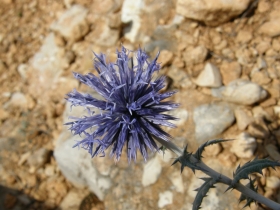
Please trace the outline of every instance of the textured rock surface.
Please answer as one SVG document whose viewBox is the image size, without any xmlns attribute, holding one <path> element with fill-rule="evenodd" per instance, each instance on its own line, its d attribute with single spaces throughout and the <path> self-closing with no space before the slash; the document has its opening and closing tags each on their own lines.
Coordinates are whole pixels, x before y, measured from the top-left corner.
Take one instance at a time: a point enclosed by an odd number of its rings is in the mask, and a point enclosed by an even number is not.
<svg viewBox="0 0 280 210">
<path fill-rule="evenodd" d="M 221 0 L 210 0 L 206 1 L 200 0 L 196 1 L 192 0 L 178 0 L 176 10 L 177 13 L 189 18 L 201 21 L 208 25 L 212 26 L 216 26 L 222 23 L 224 23 L 240 14 L 249 6 L 250 0 L 239 0 L 235 1 L 225 0 L 227 1 Z"/>
<path fill-rule="evenodd" d="M 255 83 L 249 81 L 243 80 L 235 80 L 228 84 L 224 90 L 222 91 L 222 95 L 223 99 L 232 102 L 240 104 L 249 105 L 251 105 L 264 99 L 267 95 L 267 93 L 262 87 Z"/>
<path fill-rule="evenodd" d="M 235 118 L 232 110 L 231 109 L 227 104 L 223 103 L 220 104 L 216 103 L 212 103 L 214 104 L 207 104 L 199 106 L 194 110 L 193 117 L 195 125 L 195 132 L 196 140 L 200 143 L 201 143 L 208 139 L 208 140 L 220 134 L 228 127 L 234 122 Z"/>
</svg>

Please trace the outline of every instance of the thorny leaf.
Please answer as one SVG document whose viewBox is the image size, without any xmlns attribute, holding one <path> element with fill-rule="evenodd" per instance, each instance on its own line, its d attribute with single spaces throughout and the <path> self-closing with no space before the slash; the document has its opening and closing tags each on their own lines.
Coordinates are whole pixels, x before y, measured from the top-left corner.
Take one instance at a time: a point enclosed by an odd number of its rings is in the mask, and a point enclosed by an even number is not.
<svg viewBox="0 0 280 210">
<path fill-rule="evenodd" d="M 251 198 L 246 196 L 243 194 L 242 193 L 239 199 L 239 203 L 245 200 L 246 200 L 246 204 L 242 207 L 244 208 L 248 206 L 250 207 L 250 206 L 252 202 L 256 202 L 255 200 Z M 252 180 L 250 177 L 249 182 L 246 186 L 247 187 L 256 192 L 257 192 L 258 188 L 258 186 L 255 187 L 254 184 L 256 180 L 257 179 Z"/>
</svg>

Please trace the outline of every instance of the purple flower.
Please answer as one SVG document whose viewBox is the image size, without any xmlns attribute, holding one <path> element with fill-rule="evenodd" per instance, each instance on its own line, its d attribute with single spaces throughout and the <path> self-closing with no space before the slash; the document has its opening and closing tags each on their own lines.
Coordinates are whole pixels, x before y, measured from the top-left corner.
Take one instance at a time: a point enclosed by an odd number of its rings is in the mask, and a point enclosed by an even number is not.
<svg viewBox="0 0 280 210">
<path fill-rule="evenodd" d="M 79 118 L 74 118 L 74 121 L 66 123 L 66 125 L 71 125 L 70 130 L 76 135 L 84 134 L 85 138 L 73 146 L 75 147 L 80 145 L 90 153 L 93 158 L 99 154 L 105 155 L 105 150 L 111 146 L 111 156 L 115 156 L 117 162 L 120 157 L 124 146 L 126 143 L 127 154 L 128 160 L 136 159 L 137 150 L 139 150 L 146 161 L 147 157 L 147 147 L 152 151 L 157 151 L 158 147 L 155 141 L 162 142 L 160 143 L 169 141 L 171 136 L 163 130 L 160 126 L 176 127 L 167 120 L 174 120 L 177 118 L 163 113 L 178 107 L 178 105 L 170 101 L 163 100 L 173 95 L 175 91 L 160 94 L 160 90 L 164 87 L 165 77 L 161 76 L 152 79 L 152 74 L 160 69 L 160 65 L 156 62 L 159 54 L 150 63 L 146 53 L 140 49 L 136 52 L 136 65 L 129 56 L 129 51 L 122 46 L 121 52 L 117 51 L 117 60 L 115 64 L 106 62 L 105 54 L 95 55 L 94 67 L 100 75 L 96 76 L 91 73 L 84 75 L 74 73 L 75 78 L 79 80 L 93 89 L 102 96 L 105 100 L 100 100 L 93 97 L 89 94 L 84 94 L 80 93 L 75 90 L 67 95 L 66 100 L 72 103 L 72 106 L 82 106 L 90 110 L 90 107 L 95 107 L 99 109 L 101 113 L 94 113 L 90 116 L 86 116 Z"/>
</svg>

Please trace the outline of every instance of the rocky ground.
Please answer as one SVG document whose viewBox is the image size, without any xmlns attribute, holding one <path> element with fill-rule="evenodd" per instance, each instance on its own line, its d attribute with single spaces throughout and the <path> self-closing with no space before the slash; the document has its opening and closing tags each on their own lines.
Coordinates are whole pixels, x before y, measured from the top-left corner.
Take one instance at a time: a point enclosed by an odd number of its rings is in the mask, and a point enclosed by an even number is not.
<svg viewBox="0 0 280 210">
<path fill-rule="evenodd" d="M 193 175 L 187 168 L 180 174 L 179 166 L 170 167 L 174 155 L 168 152 L 164 156 L 160 154 L 152 154 L 150 159 L 146 164 L 139 156 L 139 162 L 128 165 L 125 155 L 117 165 L 108 157 L 91 159 L 84 151 L 71 148 L 78 137 L 73 137 L 63 125 L 70 115 L 81 115 L 84 111 L 77 108 L 69 112 L 69 106 L 64 99 L 66 94 L 75 88 L 81 91 L 91 91 L 73 79 L 72 72 L 86 73 L 92 70 L 92 51 L 105 53 L 112 62 L 115 58 L 115 51 L 122 45 L 131 50 L 136 50 L 139 46 L 144 47 L 152 58 L 160 50 L 161 73 L 167 75 L 167 88 L 180 90 L 173 99 L 182 105 L 173 114 L 181 118 L 176 123 L 178 128 L 167 131 L 174 136 L 174 142 L 182 147 L 188 143 L 191 150 L 207 140 L 217 138 L 237 139 L 235 141 L 214 146 L 206 150 L 205 162 L 220 172 L 230 176 L 239 163 L 243 164 L 256 156 L 280 160 L 279 148 L 280 140 L 280 23 L 280 2 L 276 0 L 245 0 L 232 2 L 228 5 L 216 0 L 203 1 L 177 0 L 150 1 L 146 0 L 131 1 L 127 0 L 66 0 L 62 1 L 40 0 L 2 0 L 0 10 L 0 104 L 0 209 L 173 209 L 190 209 L 195 195 L 194 191 L 201 183 L 202 174 Z M 209 191 L 209 196 L 203 200 L 203 209 L 241 209 L 244 204 L 238 204 L 239 193 L 235 191 L 224 193 L 225 186 Z M 258 192 L 280 203 L 280 169 L 275 170 L 265 169 L 263 175 L 255 174 L 259 188 Z M 252 205 L 252 209 L 265 209 L 265 207 Z"/>
</svg>

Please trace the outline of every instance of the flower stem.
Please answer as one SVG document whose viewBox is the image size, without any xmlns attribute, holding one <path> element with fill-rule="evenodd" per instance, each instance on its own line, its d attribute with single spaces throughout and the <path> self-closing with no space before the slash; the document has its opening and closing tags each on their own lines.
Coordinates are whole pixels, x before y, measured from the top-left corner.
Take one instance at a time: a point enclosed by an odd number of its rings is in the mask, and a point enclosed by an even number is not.
<svg viewBox="0 0 280 210">
<path fill-rule="evenodd" d="M 263 204 L 272 209 L 276 210 L 280 210 L 280 204 L 273 201 L 259 194 L 247 187 L 239 183 L 234 184 L 234 189 L 235 189 L 242 193 L 246 196 L 251 198 Z M 192 155 L 191 157 L 191 161 L 201 168 L 204 173 L 217 180 L 217 182 L 223 183 L 229 186 L 231 185 L 232 181 L 233 180 L 224 175 L 219 173 L 211 168 L 201 161 L 197 159 Z M 180 157 L 183 153 L 183 150 L 178 147 L 173 143 L 172 142 L 168 142 L 163 145 L 168 148 Z"/>
</svg>

